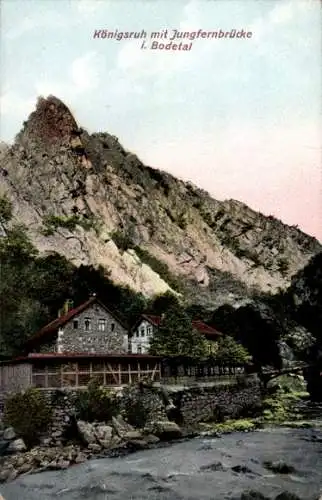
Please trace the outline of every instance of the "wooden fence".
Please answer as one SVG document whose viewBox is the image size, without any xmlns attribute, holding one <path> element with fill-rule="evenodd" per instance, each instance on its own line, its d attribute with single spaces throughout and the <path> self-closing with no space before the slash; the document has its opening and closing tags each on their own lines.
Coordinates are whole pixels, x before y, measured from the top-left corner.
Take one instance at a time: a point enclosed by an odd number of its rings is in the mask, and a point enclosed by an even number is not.
<svg viewBox="0 0 322 500">
<path fill-rule="evenodd" d="M 67 387 L 74 388 L 86 388 L 90 380 L 94 378 L 98 380 L 103 386 L 121 386 L 147 379 L 154 381 L 160 381 L 161 376 L 160 363 L 155 361 L 138 361 L 134 360 L 126 363 L 119 361 L 107 361 L 101 360 L 93 361 L 79 360 L 63 364 L 41 363 L 35 363 L 33 367 L 32 376 L 32 383 L 33 387 L 51 389 Z"/>
</svg>

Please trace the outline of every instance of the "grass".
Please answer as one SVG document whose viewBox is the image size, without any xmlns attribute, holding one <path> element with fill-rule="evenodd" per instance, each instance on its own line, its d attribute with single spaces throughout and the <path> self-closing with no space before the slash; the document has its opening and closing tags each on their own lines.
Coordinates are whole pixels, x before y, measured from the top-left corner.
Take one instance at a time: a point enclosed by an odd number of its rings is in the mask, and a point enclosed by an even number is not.
<svg viewBox="0 0 322 500">
<path fill-rule="evenodd" d="M 204 423 L 200 424 L 200 430 L 208 432 L 210 435 L 218 433 L 221 434 L 236 432 L 246 432 L 265 427 L 267 425 L 282 426 L 296 428 L 306 428 L 322 426 L 322 422 L 314 422 L 314 425 L 306 419 L 296 407 L 296 403 L 308 397 L 308 393 L 304 390 L 304 386 L 291 378 L 288 379 L 284 377 L 275 392 L 267 395 L 262 402 L 262 411 L 261 415 L 255 418 L 237 419 L 218 423 L 214 422 Z"/>
<path fill-rule="evenodd" d="M 246 432 L 255 430 L 261 427 L 261 423 L 260 419 L 256 418 L 249 418 L 247 419 L 234 419 L 228 420 L 222 423 L 204 423 L 200 424 L 201 430 L 206 432 L 213 433 L 226 434 L 234 432 Z"/>
</svg>

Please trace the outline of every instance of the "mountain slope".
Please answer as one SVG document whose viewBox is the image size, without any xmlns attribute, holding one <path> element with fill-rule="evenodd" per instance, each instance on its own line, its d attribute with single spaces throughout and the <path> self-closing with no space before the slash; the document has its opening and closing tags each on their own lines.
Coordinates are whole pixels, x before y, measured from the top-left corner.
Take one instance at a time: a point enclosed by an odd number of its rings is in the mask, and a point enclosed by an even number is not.
<svg viewBox="0 0 322 500">
<path fill-rule="evenodd" d="M 217 306 L 251 296 L 253 292 L 275 292 L 288 286 L 293 275 L 306 265 L 310 258 L 322 249 L 319 242 L 294 227 L 287 226 L 273 217 L 266 217 L 235 200 L 218 201 L 211 198 L 209 194 L 168 174 L 143 165 L 137 156 L 123 149 L 117 138 L 106 133 L 89 134 L 79 127 L 67 107 L 56 96 L 38 99 L 37 109 L 29 116 L 12 147 L 1 147 L 1 190 L 13 201 L 16 219 L 26 224 L 34 243 L 41 252 L 58 251 L 76 264 L 100 264 L 111 271 L 111 278 L 147 295 L 161 293 L 170 288 L 183 293 L 192 301 Z"/>
</svg>

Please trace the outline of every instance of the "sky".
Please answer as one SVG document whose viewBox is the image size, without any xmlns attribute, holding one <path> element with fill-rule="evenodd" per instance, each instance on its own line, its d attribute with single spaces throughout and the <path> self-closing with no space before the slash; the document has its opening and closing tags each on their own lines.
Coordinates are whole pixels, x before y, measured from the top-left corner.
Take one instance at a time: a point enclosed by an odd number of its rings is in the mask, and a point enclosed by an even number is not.
<svg viewBox="0 0 322 500">
<path fill-rule="evenodd" d="M 169 172 L 206 190 L 216 199 L 236 199 L 267 215 L 274 215 L 290 225 L 297 225 L 304 231 L 322 240 L 322 53 L 321 4 L 318 0 L 7 0 L 1 0 L 1 39 L 0 130 L 1 140 L 12 143 L 23 122 L 34 109 L 38 96 L 54 95 L 64 101 L 80 125 L 91 133 L 101 131 L 116 135 L 126 149 L 137 154 L 144 163 Z M 253 33 L 250 38 L 201 38 L 193 40 L 190 51 L 179 51 L 151 49 L 150 32 L 168 29 L 168 37 L 175 29 L 181 32 L 242 30 Z M 95 30 L 127 32 L 146 30 L 147 49 L 141 49 L 142 40 L 94 38 Z"/>
</svg>

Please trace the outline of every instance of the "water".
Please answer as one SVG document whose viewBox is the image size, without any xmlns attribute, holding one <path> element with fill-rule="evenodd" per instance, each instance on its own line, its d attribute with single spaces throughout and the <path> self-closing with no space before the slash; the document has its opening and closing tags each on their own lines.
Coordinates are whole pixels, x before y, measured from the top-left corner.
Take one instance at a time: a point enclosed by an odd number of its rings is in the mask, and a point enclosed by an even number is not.
<svg viewBox="0 0 322 500">
<path fill-rule="evenodd" d="M 239 500 L 241 492 L 249 488 L 257 490 L 272 498 L 284 490 L 294 493 L 306 500 L 315 500 L 322 492 L 322 429 L 299 429 L 273 428 L 250 433 L 236 433 L 218 438 L 200 438 L 173 444 L 167 447 L 142 451 L 121 458 L 108 458 L 93 460 L 62 471 L 53 471 L 32 475 L 21 476 L 13 482 L 0 486 L 0 491 L 6 500 L 26 500 L 32 498 L 47 500 L 57 499 L 64 500 L 188 500 Z M 277 475 L 264 468 L 263 461 L 283 460 L 289 465 L 295 466 L 295 473 L 286 475 Z M 231 469 L 236 466 L 245 467 L 242 472 L 235 472 Z"/>
</svg>

